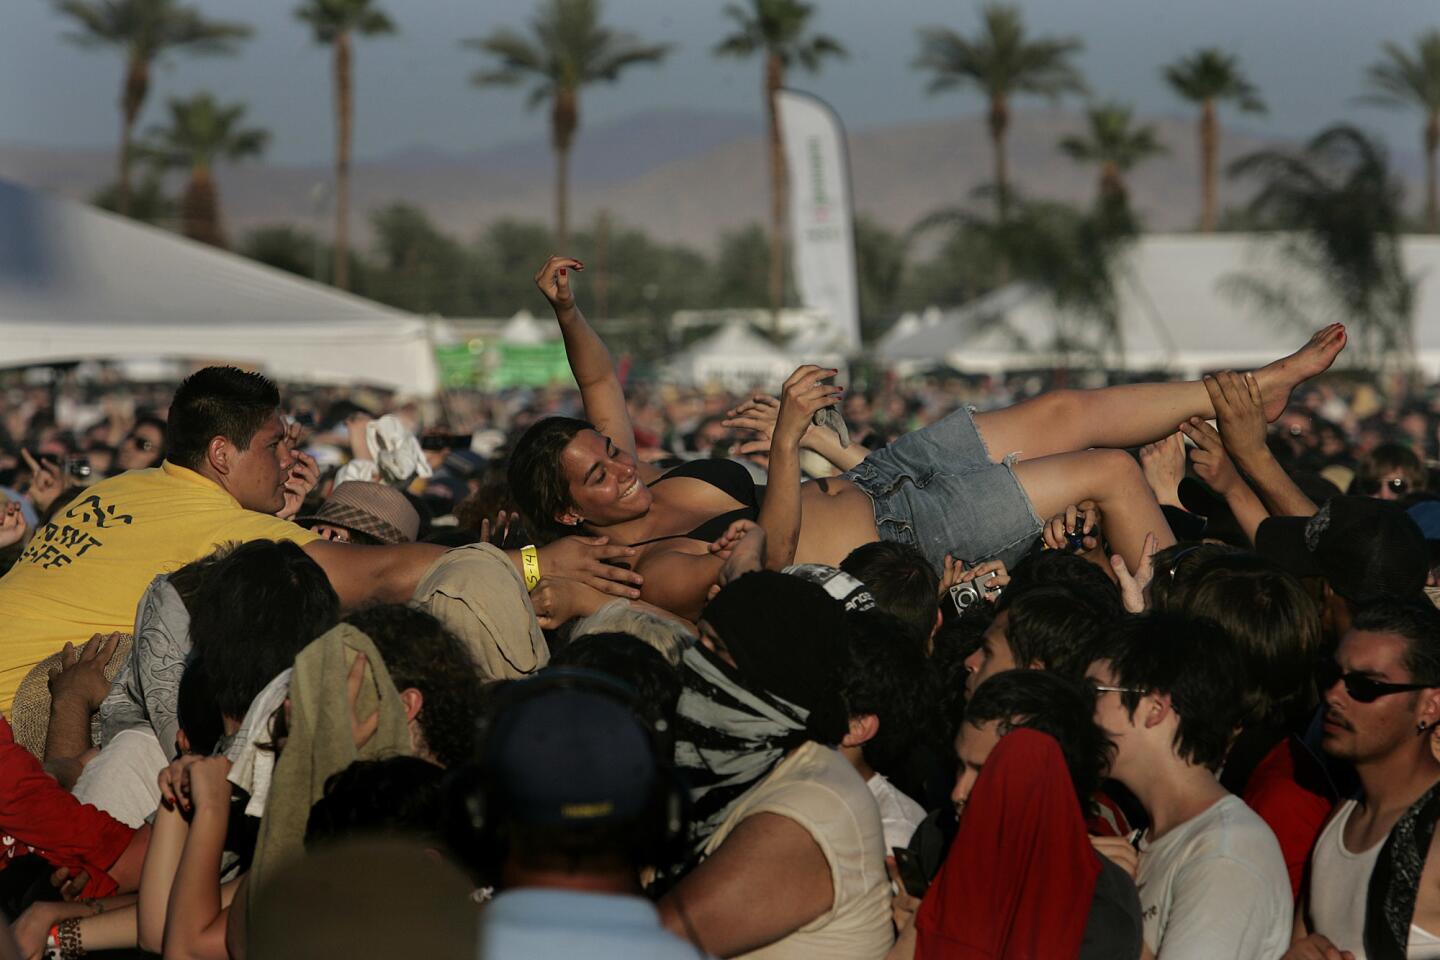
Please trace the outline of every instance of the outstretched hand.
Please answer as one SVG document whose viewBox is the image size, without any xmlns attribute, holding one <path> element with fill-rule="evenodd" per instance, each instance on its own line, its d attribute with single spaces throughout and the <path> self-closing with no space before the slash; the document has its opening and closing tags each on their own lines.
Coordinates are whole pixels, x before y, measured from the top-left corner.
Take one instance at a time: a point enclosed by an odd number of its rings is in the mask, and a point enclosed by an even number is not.
<svg viewBox="0 0 1440 960">
<path fill-rule="evenodd" d="M 22 448 L 20 452 L 23 460 L 31 475 L 30 484 L 26 493 L 38 513 L 43 515 L 54 502 L 66 485 L 59 465 L 49 460 L 36 460 L 29 451 Z"/>
<path fill-rule="evenodd" d="M 1229 455 L 1221 436 L 1209 423 L 1197 416 L 1180 426 L 1180 431 L 1196 445 L 1189 455 L 1196 475 L 1222 497 L 1226 497 L 1244 482 Z"/>
<path fill-rule="evenodd" d="M 1042 540 L 1047 548 L 1075 553 L 1087 553 L 1100 547 L 1100 532 L 1101 514 L 1097 502 L 1087 499 L 1078 504 L 1069 505 L 1065 511 L 1051 518 L 1042 529 Z"/>
<path fill-rule="evenodd" d="M 1127 612 L 1135 614 L 1144 613 L 1148 607 L 1148 599 L 1146 591 L 1154 577 L 1154 557 L 1158 547 L 1158 540 L 1153 532 L 1146 535 L 1139 564 L 1135 570 L 1131 572 L 1122 556 L 1116 555 L 1111 557 L 1111 565 L 1116 575 L 1124 606 Z"/>
<path fill-rule="evenodd" d="M 297 516 L 307 496 L 319 484 L 320 470 L 317 462 L 310 454 L 297 450 L 294 454 L 294 461 L 284 486 L 284 504 L 276 514 L 280 519 L 291 520 Z"/>
<path fill-rule="evenodd" d="M 723 535 L 709 545 L 709 552 L 726 560 L 707 594 L 707 601 L 719 593 L 722 587 L 747 573 L 763 569 L 766 544 L 765 529 L 753 521 L 743 519 L 732 522 Z"/>
<path fill-rule="evenodd" d="M 550 256 L 535 275 L 535 283 L 552 307 L 558 318 L 564 313 L 575 309 L 575 299 L 569 285 L 568 270 L 581 271 L 585 268 L 580 261 L 570 257 Z"/>
</svg>

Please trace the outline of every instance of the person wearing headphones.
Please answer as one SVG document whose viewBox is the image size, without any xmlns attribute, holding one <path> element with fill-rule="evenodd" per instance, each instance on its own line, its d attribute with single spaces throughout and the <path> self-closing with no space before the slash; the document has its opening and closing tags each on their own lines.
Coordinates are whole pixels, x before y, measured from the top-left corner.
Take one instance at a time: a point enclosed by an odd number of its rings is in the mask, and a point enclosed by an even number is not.
<svg viewBox="0 0 1440 960">
<path fill-rule="evenodd" d="M 508 687 L 482 735 L 478 787 L 467 797 L 468 818 L 479 842 L 499 862 L 499 894 L 482 910 L 478 957 L 558 958 L 692 960 L 705 954 L 664 928 L 655 906 L 641 894 L 641 871 L 665 861 L 667 847 L 680 847 L 687 829 L 683 791 L 656 751 L 657 740 L 634 709 L 635 697 L 625 685 L 605 675 L 576 668 L 550 668 Z"/>
</svg>

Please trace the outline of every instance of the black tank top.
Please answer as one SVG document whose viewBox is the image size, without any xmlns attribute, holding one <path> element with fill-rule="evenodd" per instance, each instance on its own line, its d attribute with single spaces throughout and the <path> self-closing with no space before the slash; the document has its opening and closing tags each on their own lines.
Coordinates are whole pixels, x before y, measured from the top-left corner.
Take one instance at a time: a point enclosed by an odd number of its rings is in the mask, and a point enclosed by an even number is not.
<svg viewBox="0 0 1440 960">
<path fill-rule="evenodd" d="M 749 472 L 743 465 L 729 459 L 698 459 L 686 462 L 670 470 L 653 482 L 652 486 L 674 477 L 686 477 L 700 480 L 720 490 L 744 506 L 709 519 L 687 533 L 651 538 L 631 545 L 638 546 L 678 538 L 686 538 L 710 542 L 719 538 L 734 521 L 742 519 L 756 520 L 759 514 L 760 494 Z"/>
</svg>

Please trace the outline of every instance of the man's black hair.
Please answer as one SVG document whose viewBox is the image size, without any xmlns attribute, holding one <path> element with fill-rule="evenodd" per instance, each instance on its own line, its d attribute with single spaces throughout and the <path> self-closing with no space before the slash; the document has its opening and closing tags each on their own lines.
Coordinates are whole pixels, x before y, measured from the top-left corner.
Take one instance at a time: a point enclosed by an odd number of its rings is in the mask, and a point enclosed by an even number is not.
<svg viewBox="0 0 1440 960">
<path fill-rule="evenodd" d="M 880 773 L 893 778 L 914 744 L 930 735 L 938 724 L 939 709 L 925 655 L 901 619 L 879 610 L 849 613 L 850 633 L 845 664 L 842 670 L 842 693 L 851 718 L 875 714 L 879 722 L 876 735 L 861 747 L 867 763 Z"/>
<path fill-rule="evenodd" d="M 997 611 L 1008 611 L 1009 618 L 1005 636 L 1017 666 L 1023 669 L 1035 664 L 1078 680 L 1090 662 L 1089 651 L 1095 642 L 1120 616 L 1108 616 L 1105 604 L 1089 602 L 1072 587 L 1057 584 L 1036 586 L 1002 597 Z"/>
<path fill-rule="evenodd" d="M 964 661 L 983 644 L 984 634 L 993 619 L 993 604 L 973 604 L 966 616 L 947 620 L 936 634 L 929 663 L 947 736 L 953 737 L 963 719 L 968 671 Z"/>
<path fill-rule="evenodd" d="M 939 579 L 937 573 L 921 552 L 913 546 L 892 541 L 875 541 L 856 548 L 841 562 L 840 569 L 864 583 L 874 598 L 877 608 L 896 617 L 924 642 L 931 636 L 937 620 Z"/>
<path fill-rule="evenodd" d="M 357 761 L 326 779 L 323 796 L 310 808 L 303 842 L 309 850 L 321 844 L 360 836 L 395 835 L 423 838 L 429 844 L 436 842 L 443 813 L 445 770 L 434 764 L 412 756 L 397 756 L 378 760 Z"/>
<path fill-rule="evenodd" d="M 1001 735 L 1019 728 L 1032 729 L 1050 736 L 1059 743 L 1079 804 L 1087 811 L 1113 758 L 1114 744 L 1094 720 L 1095 700 L 1092 690 L 1085 684 L 1047 671 L 1029 670 L 1011 670 L 994 675 L 981 684 L 965 708 L 965 721 L 976 726 L 998 721 Z"/>
<path fill-rule="evenodd" d="M 256 433 L 277 413 L 281 397 L 274 384 L 262 375 L 227 366 L 216 366 L 202 369 L 184 380 L 174 395 L 166 428 L 167 457 L 175 464 L 194 470 L 203 463 L 209 442 L 216 436 L 223 436 L 241 450 L 247 450 Z"/>
<path fill-rule="evenodd" d="M 1168 613 L 1149 613 L 1125 621 L 1094 645 L 1093 661 L 1108 660 L 1116 685 L 1142 692 L 1117 693 L 1132 717 L 1143 696 L 1151 693 L 1168 695 L 1179 722 L 1173 746 L 1180 757 L 1193 764 L 1215 769 L 1223 760 L 1232 737 L 1245 716 L 1248 681 L 1245 661 L 1238 644 L 1219 624 L 1205 618 Z"/>
<path fill-rule="evenodd" d="M 1054 550 L 1045 550 L 1030 555 L 1014 568 L 1010 583 L 1001 595 L 1000 606 L 1002 610 L 1007 601 L 1036 586 L 1058 586 L 1070 589 L 1087 605 L 1094 606 L 1101 615 L 1116 619 L 1125 614 L 1118 587 L 1096 564 L 1076 555 Z"/>
<path fill-rule="evenodd" d="M 191 753 L 209 756 L 224 734 L 222 717 L 204 668 L 198 658 L 192 656 L 186 663 L 177 689 L 176 710 L 176 725 L 185 735 Z M 175 748 L 175 744 L 161 744 L 166 753 Z"/>
<path fill-rule="evenodd" d="M 324 571 L 296 543 L 261 540 L 241 544 L 209 569 L 192 605 L 191 638 L 223 717 L 242 719 L 253 699 L 272 679 L 288 667 L 303 648 L 337 623 L 340 602 Z"/>
<path fill-rule="evenodd" d="M 344 620 L 371 638 L 399 692 L 413 687 L 423 695 L 423 703 L 416 719 L 431 754 L 447 769 L 473 757 L 474 733 L 486 700 L 484 684 L 475 661 L 465 643 L 447 630 L 436 618 L 422 610 L 401 604 L 383 604 L 361 609 Z"/>
<path fill-rule="evenodd" d="M 622 632 L 605 632 L 586 635 L 572 640 L 551 658 L 550 665 L 583 668 L 610 675 L 622 681 L 635 691 L 641 719 L 655 734 L 664 762 L 670 762 L 673 754 L 678 702 L 682 686 L 679 673 L 658 650 L 631 634 Z"/>
<path fill-rule="evenodd" d="M 1384 600 L 1365 605 L 1356 613 L 1352 622 L 1352 629 L 1369 632 L 1393 634 L 1405 638 L 1408 646 L 1401 662 L 1415 683 L 1440 682 L 1440 612 L 1431 603 L 1418 601 Z"/>
</svg>

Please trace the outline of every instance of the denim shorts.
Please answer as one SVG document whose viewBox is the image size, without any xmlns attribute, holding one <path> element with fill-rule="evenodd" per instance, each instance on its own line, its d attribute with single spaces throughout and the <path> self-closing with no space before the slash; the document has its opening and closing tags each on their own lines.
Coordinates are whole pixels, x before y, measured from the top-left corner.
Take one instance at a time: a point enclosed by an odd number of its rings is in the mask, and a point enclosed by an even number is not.
<svg viewBox="0 0 1440 960">
<path fill-rule="evenodd" d="M 1034 547 L 1044 526 L 1014 472 L 1012 457 L 993 463 L 973 419 L 973 408 L 961 408 L 927 427 L 905 435 L 875 452 L 842 476 L 859 486 L 873 501 L 876 526 L 882 539 L 915 545 L 939 572 L 947 552 L 968 565 L 999 558 L 1011 569 Z"/>
</svg>

